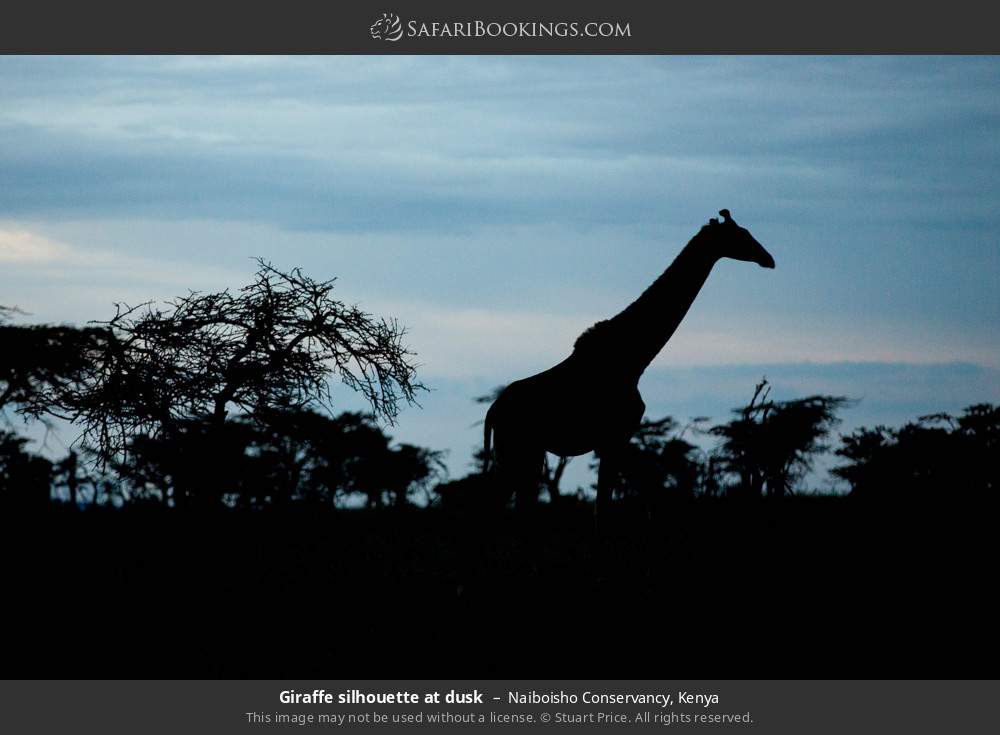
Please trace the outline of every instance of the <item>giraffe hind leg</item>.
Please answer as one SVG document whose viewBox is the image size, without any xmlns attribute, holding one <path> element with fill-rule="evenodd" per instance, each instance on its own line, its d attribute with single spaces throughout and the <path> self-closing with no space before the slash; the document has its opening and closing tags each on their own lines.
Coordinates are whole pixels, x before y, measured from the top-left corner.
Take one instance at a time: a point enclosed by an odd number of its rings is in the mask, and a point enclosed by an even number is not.
<svg viewBox="0 0 1000 735">
<path fill-rule="evenodd" d="M 514 442 L 505 442 L 498 436 L 495 443 L 496 449 L 496 480 L 498 493 L 504 504 L 513 496 L 517 508 L 528 508 L 537 504 L 541 477 L 545 454 L 544 450 L 526 443 Z"/>
</svg>

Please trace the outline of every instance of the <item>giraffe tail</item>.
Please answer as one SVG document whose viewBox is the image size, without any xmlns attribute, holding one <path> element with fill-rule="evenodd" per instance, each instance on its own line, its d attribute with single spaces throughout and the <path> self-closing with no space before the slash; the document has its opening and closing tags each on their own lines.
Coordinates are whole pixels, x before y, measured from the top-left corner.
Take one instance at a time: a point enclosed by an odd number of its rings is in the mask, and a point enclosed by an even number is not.
<svg viewBox="0 0 1000 735">
<path fill-rule="evenodd" d="M 488 474 L 491 455 L 491 438 L 493 430 L 493 413 L 496 403 L 490 406 L 484 419 L 483 468 L 482 472 L 484 475 Z"/>
</svg>

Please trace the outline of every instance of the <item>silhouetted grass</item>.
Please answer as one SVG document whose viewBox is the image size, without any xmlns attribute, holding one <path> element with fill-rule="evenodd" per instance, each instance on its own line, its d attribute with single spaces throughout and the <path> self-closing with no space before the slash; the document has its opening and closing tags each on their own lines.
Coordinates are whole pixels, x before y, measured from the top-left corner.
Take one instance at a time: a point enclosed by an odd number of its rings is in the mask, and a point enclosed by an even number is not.
<svg viewBox="0 0 1000 735">
<path fill-rule="evenodd" d="M 23 677 L 268 677 L 513 676 L 564 677 L 617 676 L 696 677 L 975 676 L 993 673 L 997 645 L 990 611 L 996 554 L 990 514 L 955 506 L 884 507 L 835 497 L 794 497 L 744 502 L 703 498 L 647 511 L 621 505 L 595 530 L 591 506 L 573 504 L 491 516 L 402 508 L 375 512 L 293 508 L 280 512 L 190 513 L 159 508 L 75 511 L 57 506 L 36 514 L 2 515 L 0 546 L 7 612 L 2 674 Z"/>
</svg>

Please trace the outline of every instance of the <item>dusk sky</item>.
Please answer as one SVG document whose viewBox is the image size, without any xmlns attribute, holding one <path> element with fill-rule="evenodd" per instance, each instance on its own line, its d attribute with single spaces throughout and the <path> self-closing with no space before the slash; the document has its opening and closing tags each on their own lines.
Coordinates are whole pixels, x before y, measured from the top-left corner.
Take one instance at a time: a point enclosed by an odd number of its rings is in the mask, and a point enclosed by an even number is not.
<svg viewBox="0 0 1000 735">
<path fill-rule="evenodd" d="M 760 375 L 767 375 L 779 400 L 823 391 L 861 399 L 843 414 L 846 425 L 890 423 L 1000 397 L 1000 58 L 992 57 L 355 57 L 0 57 L 0 304 L 20 306 L 35 321 L 83 322 L 110 317 L 115 301 L 139 302 L 199 290 L 239 287 L 252 277 L 255 255 L 320 278 L 338 277 L 337 297 L 406 324 L 428 393 L 389 430 L 398 439 L 449 451 L 453 476 L 466 472 L 484 408 L 470 400 L 497 385 L 543 370 L 567 355 L 578 332 L 626 306 L 661 272 L 701 225 L 725 206 L 776 258 L 774 272 L 727 260 L 717 266 L 681 328 L 640 383 L 651 416 L 727 418 L 728 410 L 749 398 Z M 359 407 L 357 399 L 338 387 L 342 407 Z M 570 483 L 588 481 L 580 461 Z"/>
</svg>

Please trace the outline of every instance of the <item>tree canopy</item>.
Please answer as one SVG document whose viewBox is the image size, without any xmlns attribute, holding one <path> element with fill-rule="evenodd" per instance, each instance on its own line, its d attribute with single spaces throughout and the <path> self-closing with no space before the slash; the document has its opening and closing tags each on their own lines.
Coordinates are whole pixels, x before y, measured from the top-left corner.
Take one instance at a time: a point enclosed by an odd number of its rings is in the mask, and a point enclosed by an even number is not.
<svg viewBox="0 0 1000 735">
<path fill-rule="evenodd" d="M 412 353 L 402 344 L 405 331 L 394 319 L 377 318 L 332 297 L 335 280 L 317 281 L 297 270 L 283 271 L 260 259 L 254 280 L 238 291 L 192 292 L 160 306 L 118 304 L 115 316 L 86 330 L 84 367 L 66 380 L 49 381 L 31 408 L 34 414 L 50 413 L 80 425 L 83 443 L 105 464 L 123 459 L 134 437 L 176 433 L 188 422 L 202 423 L 212 430 L 220 430 L 229 415 L 238 415 L 256 425 L 264 425 L 281 412 L 313 408 L 331 411 L 330 381 L 333 376 L 365 397 L 375 417 L 393 423 L 403 403 L 414 403 L 422 385 L 418 382 Z M 64 348 L 73 356 L 76 342 L 68 339 Z"/>
<path fill-rule="evenodd" d="M 742 408 L 735 410 L 736 419 L 714 427 L 709 432 L 722 439 L 716 453 L 721 471 L 738 479 L 734 491 L 750 496 L 760 495 L 781 496 L 793 490 L 795 485 L 812 467 L 815 456 L 829 448 L 824 442 L 838 422 L 837 411 L 851 402 L 845 396 L 815 395 L 789 401 L 774 401 L 769 398 L 770 388 L 765 378 L 757 386 L 750 402 Z"/>
</svg>

